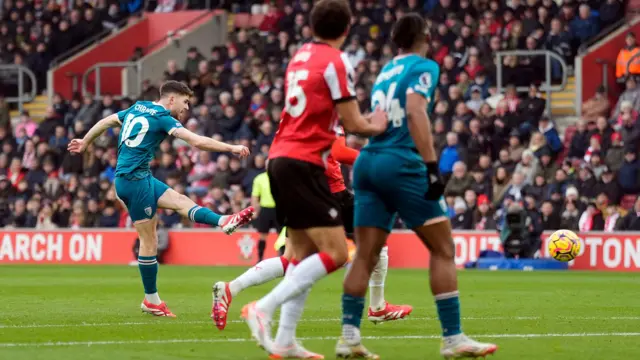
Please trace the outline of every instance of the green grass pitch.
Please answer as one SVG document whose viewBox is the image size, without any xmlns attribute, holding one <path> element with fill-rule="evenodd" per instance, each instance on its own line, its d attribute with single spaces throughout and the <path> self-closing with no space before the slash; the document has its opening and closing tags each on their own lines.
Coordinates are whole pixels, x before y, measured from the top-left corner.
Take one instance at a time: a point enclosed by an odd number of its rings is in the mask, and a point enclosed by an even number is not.
<svg viewBox="0 0 640 360">
<path fill-rule="evenodd" d="M 139 311 L 142 290 L 137 267 L 0 266 L 0 359 L 83 359 L 266 359 L 267 355 L 254 344 L 239 316 L 242 305 L 261 296 L 274 286 L 275 282 L 247 290 L 234 299 L 227 329 L 220 333 L 209 320 L 211 302 L 210 287 L 215 280 L 230 280 L 245 269 L 237 268 L 185 267 L 160 266 L 159 293 L 177 315 L 177 319 L 155 318 Z M 463 330 L 480 340 L 496 342 L 500 348 L 493 359 L 544 360 L 599 360 L 638 359 L 640 354 L 640 277 L 636 274 L 576 272 L 487 272 L 461 271 L 459 277 L 462 300 Z M 364 320 L 365 345 L 385 359 L 439 359 L 439 329 L 426 272 L 413 270 L 391 270 L 387 280 L 387 298 L 390 302 L 411 304 L 416 308 L 409 319 L 375 326 Z M 341 283 L 344 273 L 340 271 L 317 284 L 310 296 L 297 334 L 308 349 L 324 353 L 327 359 L 334 358 L 333 349 L 339 330 Z"/>
</svg>

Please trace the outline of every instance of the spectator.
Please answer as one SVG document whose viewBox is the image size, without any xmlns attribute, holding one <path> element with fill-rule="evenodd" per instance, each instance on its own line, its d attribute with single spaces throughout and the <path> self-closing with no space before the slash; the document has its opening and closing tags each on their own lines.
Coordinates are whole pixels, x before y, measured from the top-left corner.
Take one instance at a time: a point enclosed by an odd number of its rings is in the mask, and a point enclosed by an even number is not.
<svg viewBox="0 0 640 360">
<path fill-rule="evenodd" d="M 601 211 L 597 208 L 596 203 L 590 202 L 585 210 L 580 217 L 579 222 L 579 229 L 581 232 L 598 231 L 604 231 L 604 219 Z"/>
<path fill-rule="evenodd" d="M 33 137 L 38 127 L 37 123 L 30 118 L 29 112 L 25 110 L 21 114 L 19 122 L 15 127 L 15 134 L 14 132 L 16 138 L 20 138 L 22 133 L 28 137 Z"/>
<path fill-rule="evenodd" d="M 559 213 L 556 212 L 553 206 L 553 203 L 549 201 L 542 202 L 541 211 L 541 216 L 542 226 L 545 231 L 549 230 L 553 231 L 560 228 L 561 219 Z"/>
<path fill-rule="evenodd" d="M 564 147 L 561 140 L 557 130 L 552 122 L 549 118 L 545 116 L 540 119 L 539 127 L 539 131 L 543 134 L 546 140 L 546 144 L 550 149 L 554 158 L 562 151 Z"/>
<path fill-rule="evenodd" d="M 524 197 L 523 190 L 525 186 L 525 176 L 523 173 L 516 171 L 513 175 L 509 185 L 505 190 L 504 197 L 510 197 L 514 199 L 514 201 L 522 201 Z M 504 198 L 499 201 L 503 202 Z"/>
<path fill-rule="evenodd" d="M 584 157 L 590 143 L 589 134 L 585 120 L 579 120 L 577 124 L 577 130 L 571 139 L 571 143 L 569 151 L 567 155 L 570 158 L 578 158 L 580 159 Z"/>
<path fill-rule="evenodd" d="M 537 126 L 538 121 L 542 116 L 545 110 L 546 106 L 546 100 L 542 98 L 538 90 L 538 88 L 535 84 L 531 84 L 529 87 L 528 97 L 523 100 L 518 106 L 518 112 L 523 116 L 523 120 L 528 124 L 533 127 Z M 540 131 L 544 133 L 542 129 L 542 125 L 540 125 Z"/>
<path fill-rule="evenodd" d="M 492 199 L 494 208 L 501 204 L 504 198 L 506 190 L 507 190 L 510 182 L 509 174 L 503 166 L 496 168 L 492 183 Z"/>
<path fill-rule="evenodd" d="M 618 207 L 615 203 L 612 203 L 607 206 L 604 229 L 605 232 L 613 232 L 619 229 L 621 223 L 624 216 L 626 216 L 626 212 L 624 215 L 622 214 L 623 210 Z"/>
<path fill-rule="evenodd" d="M 628 77 L 625 82 L 626 88 L 619 97 L 613 115 L 615 119 L 620 115 L 621 109 L 621 104 L 626 101 L 631 102 L 633 109 L 640 109 L 640 92 L 637 86 L 636 81 L 634 77 Z"/>
<path fill-rule="evenodd" d="M 442 151 L 439 161 L 439 168 L 440 174 L 446 178 L 450 176 L 453 171 L 454 165 L 461 160 L 461 159 L 458 141 L 458 135 L 454 132 L 449 132 L 447 135 L 447 143 L 446 147 Z"/>
<path fill-rule="evenodd" d="M 520 134 L 516 131 L 512 131 L 509 137 L 509 145 L 508 152 L 510 155 L 511 159 L 514 163 L 518 163 L 522 157 L 522 156 L 526 148 L 521 144 L 520 138 Z"/>
<path fill-rule="evenodd" d="M 598 117 L 603 116 L 608 116 L 610 112 L 610 107 L 611 105 L 607 95 L 604 86 L 599 86 L 594 96 L 588 100 L 583 103 L 582 110 L 582 116 L 585 121 L 589 122 L 596 121 Z"/>
<path fill-rule="evenodd" d="M 583 3 L 579 6 L 579 10 L 578 17 L 572 20 L 570 24 L 571 32 L 574 38 L 582 43 L 586 41 L 590 38 L 596 35 L 599 31 L 599 26 L 598 19 L 592 15 L 589 5 Z"/>
<path fill-rule="evenodd" d="M 638 173 L 640 170 L 640 162 L 637 158 L 637 151 L 635 147 L 627 147 L 625 150 L 624 161 L 618 173 L 618 181 L 624 194 L 638 194 L 640 191 L 640 174 Z"/>
<path fill-rule="evenodd" d="M 535 176 L 538 173 L 539 169 L 538 159 L 534 155 L 534 153 L 530 150 L 524 150 L 521 161 L 518 164 L 515 169 L 515 173 L 521 173 L 524 177 L 524 184 L 526 185 L 533 184 Z"/>
<path fill-rule="evenodd" d="M 457 161 L 453 166 L 452 176 L 448 181 L 445 188 L 445 196 L 461 196 L 465 194 L 466 189 L 469 189 L 472 183 L 472 179 L 467 172 L 467 168 L 465 164 L 461 161 Z"/>
<path fill-rule="evenodd" d="M 562 212 L 560 224 L 561 228 L 570 230 L 575 231 L 579 231 L 579 223 L 580 213 L 574 201 L 568 201 L 563 212 Z"/>
<path fill-rule="evenodd" d="M 625 38 L 625 46 L 619 51 L 616 62 L 616 78 L 618 82 L 623 83 L 628 77 L 628 69 L 632 76 L 640 74 L 640 59 L 636 58 L 630 63 L 633 56 L 637 54 L 640 49 L 638 46 L 635 34 L 632 32 L 628 32 Z M 617 4 L 617 0 L 610 0 L 605 3 L 613 2 Z M 603 4 L 604 7 L 607 4 Z"/>
<path fill-rule="evenodd" d="M 601 143 L 602 137 L 598 134 L 594 134 L 589 137 L 590 144 L 585 153 L 583 160 L 587 163 L 589 163 L 592 155 L 593 153 L 598 152 L 598 153 L 602 151 Z"/>
<path fill-rule="evenodd" d="M 624 216 L 618 226 L 617 230 L 624 231 L 640 231 L 640 196 L 635 201 L 633 208 L 629 212 L 626 216 Z"/>
<path fill-rule="evenodd" d="M 622 166 L 624 157 L 624 151 L 622 141 L 622 136 L 617 132 L 611 134 L 611 146 L 607 151 L 605 158 L 606 165 L 608 165 L 612 172 L 618 172 Z"/>
<path fill-rule="evenodd" d="M 185 71 L 178 69 L 177 64 L 175 60 L 169 60 L 167 64 L 167 69 L 164 74 L 166 80 L 171 80 L 184 82 L 188 82 L 188 75 Z"/>
<path fill-rule="evenodd" d="M 473 221 L 472 213 L 467 209 L 467 205 L 465 201 L 460 197 L 456 197 L 454 204 L 454 216 L 451 220 L 451 224 L 453 229 L 458 230 L 468 230 L 472 229 Z"/>
<path fill-rule="evenodd" d="M 495 230 L 497 229 L 497 225 L 490 207 L 489 199 L 486 195 L 482 194 L 477 197 L 477 207 L 474 213 L 473 222 L 473 229 L 478 231 Z"/>
</svg>

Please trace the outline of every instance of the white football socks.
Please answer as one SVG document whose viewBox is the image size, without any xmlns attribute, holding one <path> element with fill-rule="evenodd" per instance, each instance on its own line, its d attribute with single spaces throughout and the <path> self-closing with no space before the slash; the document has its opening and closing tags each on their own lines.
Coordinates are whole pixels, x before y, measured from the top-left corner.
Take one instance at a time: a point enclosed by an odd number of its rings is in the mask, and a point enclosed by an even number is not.
<svg viewBox="0 0 640 360">
<path fill-rule="evenodd" d="M 145 294 L 145 299 L 152 304 L 156 305 L 160 305 L 162 302 L 157 292 L 156 293 L 150 294 Z"/>
<path fill-rule="evenodd" d="M 384 246 L 381 251 L 378 262 L 372 272 L 369 282 L 370 302 L 370 306 L 375 312 L 383 309 L 385 305 L 384 290 L 384 286 L 388 268 L 389 257 L 388 256 L 388 247 Z"/>
<path fill-rule="evenodd" d="M 229 288 L 233 297 L 248 287 L 259 285 L 283 276 L 285 272 L 285 267 L 288 266 L 288 261 L 282 257 L 275 257 L 273 258 L 267 259 L 260 262 L 229 283 Z"/>
<path fill-rule="evenodd" d="M 300 319 L 304 309 L 304 305 L 311 290 L 310 287 L 303 292 L 284 303 L 281 308 L 280 320 L 275 341 L 278 347 L 285 348 L 294 345 L 297 325 Z M 290 264 L 288 268 L 285 277 L 290 277 L 296 265 Z"/>
<path fill-rule="evenodd" d="M 361 340 L 361 336 L 359 328 L 355 326 L 347 324 L 346 324 L 342 326 L 342 337 L 345 342 L 350 345 L 356 345 L 360 344 Z"/>
<path fill-rule="evenodd" d="M 284 303 L 308 289 L 317 281 L 336 269 L 335 262 L 325 253 L 317 253 L 305 259 L 296 265 L 290 276 L 285 277 L 272 291 L 256 303 L 256 308 L 262 311 L 269 316 L 272 316 L 276 309 Z"/>
</svg>

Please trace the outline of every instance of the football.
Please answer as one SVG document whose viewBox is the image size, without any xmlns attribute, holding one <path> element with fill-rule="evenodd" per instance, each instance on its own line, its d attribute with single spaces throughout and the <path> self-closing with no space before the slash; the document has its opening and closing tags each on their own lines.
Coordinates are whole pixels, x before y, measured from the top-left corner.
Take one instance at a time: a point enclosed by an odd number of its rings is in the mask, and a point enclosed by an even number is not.
<svg viewBox="0 0 640 360">
<path fill-rule="evenodd" d="M 573 260 L 579 255 L 581 246 L 581 240 L 575 233 L 569 230 L 559 230 L 551 234 L 548 240 L 548 249 L 550 256 L 559 261 L 565 262 Z"/>
</svg>

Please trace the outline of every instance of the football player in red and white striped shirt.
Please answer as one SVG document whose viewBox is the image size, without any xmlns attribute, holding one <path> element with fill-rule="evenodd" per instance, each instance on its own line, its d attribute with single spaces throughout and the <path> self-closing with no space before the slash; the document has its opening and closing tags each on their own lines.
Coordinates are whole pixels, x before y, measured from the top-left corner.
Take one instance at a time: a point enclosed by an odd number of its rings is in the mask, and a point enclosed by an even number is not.
<svg viewBox="0 0 640 360">
<path fill-rule="evenodd" d="M 347 131 L 367 136 L 378 135 L 387 129 L 387 115 L 379 110 L 368 117 L 361 115 L 355 96 L 353 69 L 346 56 L 340 50 L 349 31 L 351 12 L 347 0 L 320 0 L 312 8 L 310 19 L 315 41 L 302 46 L 289 62 L 286 75 L 285 104 L 279 129 L 275 136 L 269 155 L 268 173 L 279 222 L 288 228 L 292 256 L 283 281 L 259 301 L 246 305 L 242 313 L 254 336 L 273 358 L 324 358 L 320 355 L 309 352 L 295 341 L 295 331 L 307 297 L 313 284 L 339 268 L 346 262 L 348 255 L 339 201 L 331 193 L 326 175 L 327 160 L 336 137 L 334 130 L 339 114 Z M 271 338 L 271 325 L 273 314 L 282 305 L 278 334 L 274 342 Z"/>
</svg>

